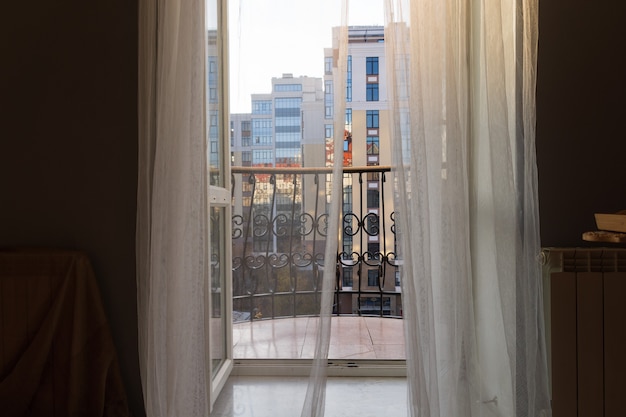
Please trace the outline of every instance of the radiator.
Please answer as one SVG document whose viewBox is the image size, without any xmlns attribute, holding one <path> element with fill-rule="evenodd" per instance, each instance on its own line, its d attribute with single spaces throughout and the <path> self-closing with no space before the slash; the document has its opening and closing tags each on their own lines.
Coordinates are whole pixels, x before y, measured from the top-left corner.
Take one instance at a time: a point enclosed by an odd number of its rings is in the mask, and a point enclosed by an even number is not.
<svg viewBox="0 0 626 417">
<path fill-rule="evenodd" d="M 578 417 L 589 416 L 626 417 L 626 329 L 626 249 L 616 248 L 583 248 L 570 249 L 550 248 L 544 250 L 545 261 L 544 274 L 546 281 L 546 302 L 547 338 L 550 355 L 553 417 Z"/>
</svg>

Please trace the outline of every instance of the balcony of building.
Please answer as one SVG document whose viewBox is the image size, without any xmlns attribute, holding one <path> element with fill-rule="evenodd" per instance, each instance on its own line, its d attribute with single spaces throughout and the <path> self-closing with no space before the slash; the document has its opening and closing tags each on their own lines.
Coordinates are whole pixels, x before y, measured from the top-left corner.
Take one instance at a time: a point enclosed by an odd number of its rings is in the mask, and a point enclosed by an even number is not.
<svg viewBox="0 0 626 417">
<path fill-rule="evenodd" d="M 336 236 L 328 236 L 331 177 L 331 168 L 312 168 L 232 167 L 232 232 L 233 344 L 235 359 L 308 359 L 313 357 L 322 278 L 325 269 L 331 268 L 334 275 L 333 313 L 329 357 L 333 359 L 403 360 L 405 356 L 402 320 L 402 298 L 396 253 L 395 224 L 392 187 L 388 178 L 389 166 L 344 167 L 342 182 L 340 230 Z M 326 242 L 328 238 L 338 239 L 337 254 L 328 261 L 324 255 Z"/>
</svg>

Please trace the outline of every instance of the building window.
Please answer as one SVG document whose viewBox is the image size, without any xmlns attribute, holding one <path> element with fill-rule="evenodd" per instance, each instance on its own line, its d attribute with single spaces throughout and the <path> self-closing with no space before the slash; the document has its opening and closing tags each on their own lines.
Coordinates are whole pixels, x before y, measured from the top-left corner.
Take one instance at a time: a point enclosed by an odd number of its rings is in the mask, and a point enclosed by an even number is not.
<svg viewBox="0 0 626 417">
<path fill-rule="evenodd" d="M 352 287 L 353 285 L 353 271 L 352 267 L 343 267 L 342 270 L 343 273 L 342 284 L 343 287 Z"/>
<path fill-rule="evenodd" d="M 332 74 L 333 60 L 333 58 L 331 57 L 325 57 L 325 74 L 329 75 Z"/>
<path fill-rule="evenodd" d="M 366 139 L 366 153 L 369 155 L 378 155 L 379 153 L 379 137 L 377 136 L 368 136 Z"/>
<path fill-rule="evenodd" d="M 344 217 L 347 213 L 352 213 L 352 206 L 353 192 L 351 182 L 351 174 L 347 174 L 343 173 L 343 181 L 344 185 L 343 190 L 343 195 L 342 208 Z M 353 238 L 348 232 L 347 228 L 350 224 L 344 220 L 342 231 L 343 231 L 343 250 L 345 259 L 350 259 L 353 248 Z"/>
<path fill-rule="evenodd" d="M 325 105 L 325 119 L 333 119 L 334 108 L 333 81 L 327 80 L 325 83 L 324 97 Z"/>
<path fill-rule="evenodd" d="M 260 146 L 267 146 L 272 144 L 272 140 L 271 136 L 263 135 L 259 136 L 255 136 L 254 146 L 255 145 Z"/>
<path fill-rule="evenodd" d="M 345 113 L 345 121 L 346 131 L 347 129 L 350 133 L 352 130 L 351 128 L 352 124 L 352 109 L 350 108 L 346 108 Z"/>
<path fill-rule="evenodd" d="M 273 142 L 273 127 L 272 120 L 268 118 L 259 118 L 257 119 L 252 119 L 252 129 L 253 145 L 271 145 Z"/>
<path fill-rule="evenodd" d="M 378 286 L 379 284 L 379 280 L 378 269 L 371 269 L 369 270 L 368 271 L 368 286 L 372 287 L 374 286 Z"/>
<path fill-rule="evenodd" d="M 333 125 L 331 124 L 326 124 L 325 127 L 325 138 L 329 139 L 332 138 L 333 138 Z"/>
<path fill-rule="evenodd" d="M 300 147 L 294 147 L 292 148 L 286 148 L 276 149 L 276 167 L 296 167 L 301 165 L 301 154 Z"/>
<path fill-rule="evenodd" d="M 253 153 L 253 164 L 257 166 L 272 166 L 274 159 L 272 150 L 254 150 Z"/>
<path fill-rule="evenodd" d="M 368 83 L 366 86 L 366 101 L 379 101 L 379 84 L 377 83 Z"/>
<path fill-rule="evenodd" d="M 369 259 L 372 260 L 376 259 L 376 260 L 380 259 L 380 244 L 377 242 L 369 242 L 368 245 Z M 376 272 L 378 272 L 377 269 Z"/>
<path fill-rule="evenodd" d="M 366 60 L 366 75 L 378 75 L 379 73 L 379 58 L 377 57 L 367 57 Z"/>
<path fill-rule="evenodd" d="M 248 151 L 243 151 L 241 155 L 242 155 L 242 162 L 251 162 L 252 160 L 252 152 Z"/>
<path fill-rule="evenodd" d="M 244 147 L 250 147 L 251 145 L 251 130 L 252 128 L 250 119 L 245 121 L 242 121 L 240 125 L 241 127 L 241 139 L 242 143 L 240 144 Z"/>
<path fill-rule="evenodd" d="M 363 297 L 359 299 L 360 309 L 361 312 L 367 314 L 379 314 L 381 307 L 381 301 L 380 297 Z M 384 297 L 382 307 L 383 311 L 383 315 L 391 315 L 391 304 L 390 297 Z"/>
<path fill-rule="evenodd" d="M 352 56 L 348 54 L 347 61 L 347 68 L 346 89 L 346 101 L 351 103 L 352 99 Z"/>
<path fill-rule="evenodd" d="M 282 114 L 282 110 L 288 109 L 292 113 L 294 108 L 298 116 L 300 115 L 300 110 L 302 98 L 298 97 L 293 97 L 291 98 L 275 98 L 276 114 L 274 114 L 278 117 L 286 116 L 286 114 Z"/>
<path fill-rule="evenodd" d="M 211 56 L 210 55 L 208 63 L 208 95 L 209 93 L 208 101 L 213 104 L 217 103 L 218 99 L 218 90 L 217 92 L 218 84 L 218 76 L 217 57 Z"/>
<path fill-rule="evenodd" d="M 367 174 L 367 178 L 368 182 L 372 182 L 379 181 L 380 177 L 380 172 L 371 172 Z M 368 166 L 374 166 L 379 164 L 368 164 Z"/>
<path fill-rule="evenodd" d="M 343 214 L 351 213 L 352 209 L 352 198 L 353 194 L 352 189 L 352 185 L 347 181 L 351 178 L 347 178 L 350 174 L 343 174 L 344 182 L 345 186 L 343 188 Z"/>
<path fill-rule="evenodd" d="M 298 97 L 294 98 L 275 98 L 275 135 L 276 147 L 282 149 L 288 148 L 300 150 L 302 126 L 301 109 L 302 98 Z M 294 163 L 290 156 L 284 156 L 283 152 L 283 158 L 287 158 L 284 163 L 290 164 Z"/>
<path fill-rule="evenodd" d="M 370 208 L 378 208 L 380 203 L 379 198 L 379 191 L 377 190 L 367 190 L 367 207 Z"/>
<path fill-rule="evenodd" d="M 264 119 L 253 119 L 252 123 L 253 131 L 255 131 L 258 129 L 269 129 L 271 132 L 272 126 L 272 120 L 267 118 L 262 118 Z"/>
<path fill-rule="evenodd" d="M 366 115 L 366 122 L 367 126 L 365 126 L 369 129 L 375 129 L 379 128 L 379 111 L 377 110 L 367 110 Z"/>
<path fill-rule="evenodd" d="M 274 91 L 277 92 L 297 92 L 302 91 L 302 85 L 300 84 L 275 84 L 274 87 Z"/>
<path fill-rule="evenodd" d="M 255 114 L 271 114 L 272 112 L 272 101 L 270 100 L 254 100 L 252 103 L 252 113 Z"/>
</svg>

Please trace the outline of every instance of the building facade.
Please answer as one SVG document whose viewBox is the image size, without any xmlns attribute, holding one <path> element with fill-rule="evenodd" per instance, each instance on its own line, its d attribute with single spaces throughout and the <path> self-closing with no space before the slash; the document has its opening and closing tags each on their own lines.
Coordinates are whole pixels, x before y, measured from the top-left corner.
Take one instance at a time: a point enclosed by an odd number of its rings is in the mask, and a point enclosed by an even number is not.
<svg viewBox="0 0 626 417">
<path fill-rule="evenodd" d="M 323 150 L 325 141 L 323 127 L 323 100 L 322 79 L 311 77 L 295 77 L 291 74 L 284 74 L 279 78 L 271 78 L 271 93 L 258 93 L 251 96 L 252 114 L 231 114 L 231 165 L 237 167 L 267 167 L 284 168 L 324 166 Z M 235 184 L 234 197 L 235 212 L 240 214 L 244 207 L 249 207 L 250 201 L 244 201 L 250 192 L 250 184 Z M 286 210 L 290 202 L 284 200 L 290 196 L 294 185 L 277 176 L 278 201 L 277 206 L 279 212 L 281 206 Z M 271 196 L 265 185 L 261 184 L 260 188 L 256 190 L 255 203 L 259 203 L 269 205 Z M 302 211 L 301 202 L 297 210 Z"/>
<path fill-rule="evenodd" d="M 336 312 L 342 314 L 378 314 L 402 316 L 398 269 L 395 263 L 395 237 L 393 231 L 393 199 L 391 181 L 384 173 L 367 171 L 376 167 L 391 165 L 388 104 L 386 88 L 384 30 L 376 26 L 349 27 L 347 69 L 337 69 L 338 43 L 338 29 L 333 30 L 333 46 L 324 50 L 324 78 L 298 77 L 288 74 L 272 79 L 271 92 L 251 95 L 251 114 L 231 114 L 231 162 L 234 167 L 256 167 L 255 174 L 244 172 L 234 181 L 233 198 L 233 213 L 240 225 L 241 236 L 233 238 L 234 250 L 250 262 L 255 259 L 257 263 L 243 266 L 241 282 L 254 282 L 253 276 L 262 268 L 274 269 L 262 278 L 288 275 L 293 287 L 303 288 L 318 273 L 304 266 L 296 271 L 285 268 L 279 259 L 302 260 L 309 256 L 314 259 L 324 252 L 320 234 L 310 233 L 308 222 L 317 226 L 321 223 L 320 214 L 326 212 L 330 194 L 331 175 L 288 175 L 269 170 L 262 173 L 262 169 L 329 167 L 333 165 L 334 135 L 334 121 L 338 115 L 335 109 L 336 100 L 345 100 L 345 122 L 343 136 L 343 167 L 363 168 L 360 172 L 344 174 L 342 200 L 342 231 L 338 248 L 340 255 Z M 346 78 L 345 91 L 335 91 L 336 77 L 345 70 Z M 294 275 L 306 276 L 306 284 L 299 284 Z M 282 278 L 274 278 L 276 287 L 266 292 L 274 294 Z M 249 288 L 234 288 L 236 294 L 250 292 Z M 277 258 L 268 260 L 271 253 Z"/>
<path fill-rule="evenodd" d="M 386 182 L 392 180 L 380 172 L 344 173 L 343 188 L 343 229 L 341 247 L 341 284 L 344 291 L 339 310 L 343 313 L 376 314 L 382 310 L 385 315 L 402 316 L 399 275 L 395 261 L 395 237 L 393 233 L 393 198 L 391 185 Z M 384 30 L 383 26 L 356 26 L 348 28 L 348 49 L 345 69 L 336 68 L 339 46 L 339 28 L 333 28 L 333 46 L 325 50 L 325 135 L 327 143 L 327 163 L 332 166 L 332 143 L 334 135 L 333 120 L 337 115 L 334 108 L 338 93 L 345 99 L 344 156 L 343 161 L 344 166 L 360 167 L 391 166 L 391 148 L 389 108 L 386 85 Z M 345 70 L 345 91 L 335 91 L 335 78 Z"/>
</svg>

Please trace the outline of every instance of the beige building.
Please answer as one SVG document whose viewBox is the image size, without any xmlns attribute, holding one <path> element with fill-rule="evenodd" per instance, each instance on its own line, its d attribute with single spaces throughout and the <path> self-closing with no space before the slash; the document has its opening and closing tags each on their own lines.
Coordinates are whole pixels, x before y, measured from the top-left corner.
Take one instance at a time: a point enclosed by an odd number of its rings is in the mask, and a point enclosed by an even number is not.
<svg viewBox="0 0 626 417">
<path fill-rule="evenodd" d="M 392 228 L 393 196 L 390 176 L 379 173 L 344 173 L 343 197 L 344 227 L 341 244 L 342 258 L 341 284 L 344 291 L 353 291 L 343 294 L 339 309 L 342 313 L 378 314 L 382 309 L 384 314 L 402 315 L 397 268 L 394 264 L 395 242 Z M 333 28 L 333 47 L 325 49 L 325 136 L 329 144 L 333 137 L 333 118 L 337 116 L 334 107 L 335 94 L 342 94 L 345 98 L 344 166 L 360 167 L 391 166 L 391 147 L 389 111 L 386 87 L 386 76 L 384 28 L 377 26 L 356 26 L 349 28 L 345 91 L 337 91 L 334 87 L 336 74 L 343 70 L 337 68 L 339 28 Z"/>
</svg>

